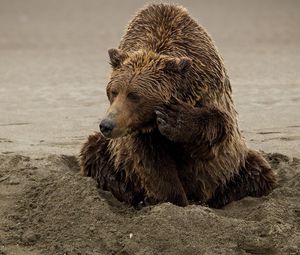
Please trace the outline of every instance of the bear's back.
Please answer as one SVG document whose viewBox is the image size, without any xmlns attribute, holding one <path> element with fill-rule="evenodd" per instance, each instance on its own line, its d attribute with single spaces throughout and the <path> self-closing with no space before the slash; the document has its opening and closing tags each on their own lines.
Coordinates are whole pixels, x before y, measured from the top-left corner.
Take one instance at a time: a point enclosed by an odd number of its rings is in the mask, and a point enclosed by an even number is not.
<svg viewBox="0 0 300 255">
<path fill-rule="evenodd" d="M 163 54 L 177 57 L 184 56 L 195 57 L 209 54 L 211 58 L 214 54 L 218 57 L 215 47 L 211 38 L 203 28 L 194 21 L 183 7 L 175 5 L 163 4 L 152 4 L 139 12 L 130 23 L 126 32 L 121 41 L 119 48 L 127 52 L 141 50 L 150 50 L 159 54 Z"/>
</svg>

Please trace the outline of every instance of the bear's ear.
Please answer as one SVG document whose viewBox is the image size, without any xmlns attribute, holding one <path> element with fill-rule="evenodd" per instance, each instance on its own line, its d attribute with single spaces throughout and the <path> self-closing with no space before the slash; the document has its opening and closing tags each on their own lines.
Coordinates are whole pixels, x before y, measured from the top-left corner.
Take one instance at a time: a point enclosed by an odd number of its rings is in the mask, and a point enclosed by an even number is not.
<svg viewBox="0 0 300 255">
<path fill-rule="evenodd" d="M 166 71 L 179 73 L 183 75 L 190 69 L 192 64 L 192 60 L 190 58 L 186 57 L 182 57 L 180 58 L 172 58 L 165 61 L 165 63 L 164 70 Z"/>
<path fill-rule="evenodd" d="M 114 69 L 120 67 L 124 60 L 126 59 L 127 55 L 127 54 L 122 52 L 121 50 L 117 49 L 109 49 L 108 52 L 110 59 L 110 63 L 111 65 Z"/>
</svg>

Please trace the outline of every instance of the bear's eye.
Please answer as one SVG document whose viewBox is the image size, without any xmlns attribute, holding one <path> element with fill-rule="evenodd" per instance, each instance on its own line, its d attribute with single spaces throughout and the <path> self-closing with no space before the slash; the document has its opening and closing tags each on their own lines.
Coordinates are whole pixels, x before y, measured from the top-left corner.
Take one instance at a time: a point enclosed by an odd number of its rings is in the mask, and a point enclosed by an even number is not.
<svg viewBox="0 0 300 255">
<path fill-rule="evenodd" d="M 116 90 L 111 90 L 110 94 L 111 92 L 111 97 L 114 98 L 118 95 L 118 91 Z"/>
<path fill-rule="evenodd" d="M 132 101 L 136 102 L 140 100 L 140 97 L 137 93 L 131 92 L 129 94 L 128 92 L 127 98 Z"/>
</svg>

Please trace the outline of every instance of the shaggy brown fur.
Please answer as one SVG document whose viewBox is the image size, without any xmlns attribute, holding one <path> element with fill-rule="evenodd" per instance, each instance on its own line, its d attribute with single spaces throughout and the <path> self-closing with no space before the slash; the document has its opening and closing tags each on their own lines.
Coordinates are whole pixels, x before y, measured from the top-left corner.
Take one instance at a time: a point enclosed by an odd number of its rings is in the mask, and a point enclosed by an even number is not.
<svg viewBox="0 0 300 255">
<path fill-rule="evenodd" d="M 232 201 L 247 196 L 260 196 L 268 194 L 274 186 L 275 182 L 274 174 L 268 164 L 259 153 L 248 149 L 238 127 L 237 116 L 231 96 L 231 86 L 222 60 L 216 49 L 210 36 L 188 14 L 184 8 L 172 5 L 157 4 L 151 5 L 139 12 L 131 22 L 118 48 L 109 50 L 109 54 L 113 71 L 106 91 L 111 105 L 101 125 L 101 129 L 104 135 L 97 133 L 89 137 L 81 151 L 81 174 L 97 179 L 100 187 L 111 192 L 120 200 L 135 205 L 141 202 L 150 204 L 167 201 L 184 207 L 191 201 L 206 203 L 214 207 L 220 207 Z"/>
</svg>

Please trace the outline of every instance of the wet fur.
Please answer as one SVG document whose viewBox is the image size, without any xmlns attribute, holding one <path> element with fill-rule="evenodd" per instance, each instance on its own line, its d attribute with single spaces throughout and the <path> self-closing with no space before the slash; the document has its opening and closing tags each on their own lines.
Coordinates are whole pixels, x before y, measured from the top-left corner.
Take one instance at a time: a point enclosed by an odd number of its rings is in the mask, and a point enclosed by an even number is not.
<svg viewBox="0 0 300 255">
<path fill-rule="evenodd" d="M 142 81 L 140 91 L 150 94 L 148 110 L 152 104 L 158 104 L 155 112 L 156 122 L 145 125 L 123 137 L 109 140 L 98 133 L 91 135 L 80 151 L 82 175 L 91 176 L 98 181 L 100 188 L 111 191 L 118 199 L 133 205 L 144 204 L 152 204 L 168 201 L 181 206 L 186 206 L 191 201 L 206 203 L 213 207 L 221 207 L 230 202 L 246 196 L 258 196 L 267 195 L 275 185 L 275 177 L 268 164 L 258 152 L 248 149 L 238 127 L 237 116 L 231 96 L 231 86 L 222 60 L 210 36 L 188 14 L 184 8 L 172 5 L 159 4 L 150 6 L 139 12 L 129 25 L 128 29 L 122 39 L 118 50 L 111 50 L 109 54 L 114 72 L 110 82 L 115 82 L 121 74 L 123 78 L 131 72 L 151 71 L 158 77 L 143 81 L 156 86 L 143 86 Z M 141 123 L 149 114 L 144 110 L 135 119 Z M 158 81 L 168 86 L 160 86 Z M 123 66 L 128 69 L 118 69 Z"/>
</svg>

